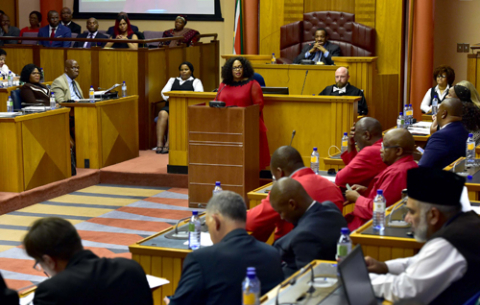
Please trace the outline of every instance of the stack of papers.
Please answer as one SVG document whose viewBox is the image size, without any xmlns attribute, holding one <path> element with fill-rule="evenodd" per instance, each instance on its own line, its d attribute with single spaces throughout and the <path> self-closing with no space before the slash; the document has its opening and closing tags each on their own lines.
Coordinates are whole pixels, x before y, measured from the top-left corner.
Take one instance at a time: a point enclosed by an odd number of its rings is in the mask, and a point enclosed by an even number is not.
<svg viewBox="0 0 480 305">
<path fill-rule="evenodd" d="M 0 112 L 0 118 L 10 118 L 15 117 L 23 114 L 21 113 L 23 112 Z"/>
<path fill-rule="evenodd" d="M 200 243 L 202 247 L 211 246 L 213 245 L 213 243 L 211 239 L 210 234 L 207 232 L 201 232 L 200 241 Z M 184 245 L 188 245 L 188 241 L 187 240 L 184 244 Z"/>
<path fill-rule="evenodd" d="M 410 127 L 408 129 L 411 134 L 418 135 L 429 135 L 430 133 L 430 128 L 432 124 L 432 122 L 427 122 L 421 121 L 423 122 L 418 122 L 414 124 Z"/>
<path fill-rule="evenodd" d="M 50 107 L 44 106 L 27 106 L 29 107 L 25 107 L 22 109 L 26 112 L 41 112 L 45 111 L 50 110 Z"/>
</svg>

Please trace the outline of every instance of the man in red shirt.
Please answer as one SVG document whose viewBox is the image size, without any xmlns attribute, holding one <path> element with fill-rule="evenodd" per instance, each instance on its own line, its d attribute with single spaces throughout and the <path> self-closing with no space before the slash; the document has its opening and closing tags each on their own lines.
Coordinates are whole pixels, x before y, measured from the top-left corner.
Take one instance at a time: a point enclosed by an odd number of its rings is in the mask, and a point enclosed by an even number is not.
<svg viewBox="0 0 480 305">
<path fill-rule="evenodd" d="M 297 150 L 290 146 L 284 146 L 277 149 L 272 156 L 270 166 L 272 173 L 272 179 L 277 180 L 283 177 L 289 177 L 299 182 L 305 189 L 310 197 L 318 202 L 331 201 L 342 211 L 344 199 L 340 190 L 336 185 L 325 178 L 315 174 L 310 168 L 305 167 L 301 156 Z M 273 231 L 275 230 L 275 240 L 285 235 L 293 229 L 293 225 L 281 219 L 280 215 L 273 209 L 270 203 L 270 193 L 266 199 L 262 200 L 261 204 L 247 211 L 247 215 L 246 230 L 253 233 L 251 234 L 260 241 L 267 241 Z"/>
<path fill-rule="evenodd" d="M 355 207 L 353 212 L 345 215 L 350 230 L 352 231 L 356 229 L 372 218 L 373 212 L 373 201 L 378 189 L 383 190 L 383 195 L 385 198 L 387 207 L 400 200 L 402 190 L 406 188 L 407 182 L 407 170 L 418 167 L 417 163 L 413 160 L 413 154 L 415 146 L 415 142 L 412 135 L 405 129 L 394 129 L 385 134 L 383 141 L 381 152 L 381 156 L 384 163 L 388 165 L 386 169 L 375 177 L 368 188 L 360 185 L 353 185 L 351 191 L 347 190 L 345 194 L 346 198 L 349 203 L 355 203 Z"/>
<path fill-rule="evenodd" d="M 345 191 L 347 184 L 352 185 L 356 184 L 368 186 L 374 177 L 383 171 L 387 166 L 382 160 L 380 156 L 380 152 L 382 141 L 382 127 L 376 118 L 366 117 L 361 119 L 352 127 L 349 139 L 348 151 L 346 151 L 341 155 L 346 167 L 339 171 L 336 176 L 335 184 Z M 355 142 L 359 149 L 359 153 L 355 146 Z"/>
</svg>

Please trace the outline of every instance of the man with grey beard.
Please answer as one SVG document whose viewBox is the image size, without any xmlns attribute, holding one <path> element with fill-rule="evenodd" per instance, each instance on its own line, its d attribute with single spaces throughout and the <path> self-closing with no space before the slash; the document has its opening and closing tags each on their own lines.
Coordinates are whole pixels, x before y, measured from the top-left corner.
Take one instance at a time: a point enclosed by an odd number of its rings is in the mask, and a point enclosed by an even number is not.
<svg viewBox="0 0 480 305">
<path fill-rule="evenodd" d="M 480 269 L 480 218 L 474 211 L 462 212 L 460 201 L 465 180 L 456 174 L 438 169 L 420 167 L 407 171 L 407 185 L 408 193 L 406 221 L 411 224 L 415 239 L 420 242 L 426 242 L 418 254 L 412 257 L 380 262 L 370 257 L 365 258 L 369 272 L 377 274 L 370 274 L 374 291 L 377 297 L 383 297 L 391 302 L 399 299 L 414 298 L 428 304 L 463 304 L 477 293 L 480 289 L 480 282 L 478 276 Z"/>
</svg>

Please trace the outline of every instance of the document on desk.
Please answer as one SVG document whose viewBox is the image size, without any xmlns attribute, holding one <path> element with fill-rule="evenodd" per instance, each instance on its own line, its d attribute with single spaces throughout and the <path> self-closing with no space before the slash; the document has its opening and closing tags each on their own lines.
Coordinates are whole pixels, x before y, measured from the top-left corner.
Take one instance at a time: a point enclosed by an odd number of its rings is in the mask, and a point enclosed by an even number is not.
<svg viewBox="0 0 480 305">
<path fill-rule="evenodd" d="M 159 287 L 170 283 L 167 279 L 154 276 L 148 274 L 146 275 L 149 286 L 152 290 Z"/>
<path fill-rule="evenodd" d="M 212 246 L 213 244 L 212 240 L 211 239 L 210 234 L 207 232 L 201 232 L 201 246 L 203 247 Z M 188 245 L 188 241 L 187 240 L 184 244 L 184 245 Z"/>
<path fill-rule="evenodd" d="M 23 305 L 29 305 L 33 304 L 33 301 L 35 293 L 33 293 L 35 292 L 31 293 L 21 298 L 20 299 L 20 303 L 18 304 Z"/>
</svg>

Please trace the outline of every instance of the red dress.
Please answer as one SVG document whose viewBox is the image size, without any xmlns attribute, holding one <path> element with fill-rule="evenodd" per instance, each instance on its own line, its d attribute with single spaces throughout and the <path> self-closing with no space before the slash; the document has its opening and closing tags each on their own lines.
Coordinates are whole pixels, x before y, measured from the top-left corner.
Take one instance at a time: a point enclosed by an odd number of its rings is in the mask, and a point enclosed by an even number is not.
<svg viewBox="0 0 480 305">
<path fill-rule="evenodd" d="M 225 102 L 227 106 L 232 106 L 245 107 L 256 104 L 260 105 L 260 113 L 259 126 L 260 136 L 259 147 L 260 151 L 259 156 L 260 171 L 270 165 L 270 154 L 268 145 L 267 134 L 266 136 L 267 129 L 263 119 L 263 108 L 264 104 L 263 93 L 261 88 L 257 81 L 252 79 L 236 83 L 233 85 L 227 85 L 222 82 L 219 87 L 218 92 L 219 92 L 216 100 Z"/>
</svg>

